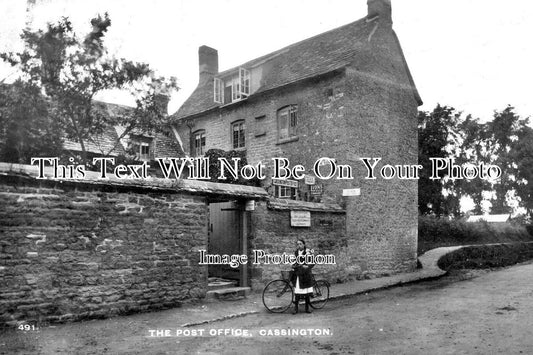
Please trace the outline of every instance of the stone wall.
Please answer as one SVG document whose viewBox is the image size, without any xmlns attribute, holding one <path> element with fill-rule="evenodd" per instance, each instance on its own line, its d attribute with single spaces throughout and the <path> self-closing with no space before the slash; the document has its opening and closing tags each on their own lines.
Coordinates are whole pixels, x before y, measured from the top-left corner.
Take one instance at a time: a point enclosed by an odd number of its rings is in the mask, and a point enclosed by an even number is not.
<svg viewBox="0 0 533 355">
<path fill-rule="evenodd" d="M 251 217 L 249 241 L 249 248 L 250 252 L 249 259 L 253 260 L 252 250 L 262 250 L 270 254 L 293 254 L 296 247 L 297 240 L 301 238 L 305 240 L 307 247 L 314 250 L 315 255 L 319 254 L 324 255 L 330 254 L 335 256 L 336 265 L 317 265 L 313 268 L 313 272 L 317 278 L 324 278 L 331 283 L 342 282 L 361 273 L 358 267 L 351 263 L 351 258 L 347 250 L 348 241 L 345 231 L 346 216 L 343 210 L 336 210 L 317 204 L 298 202 L 299 206 L 283 207 L 272 202 L 257 202 L 255 211 L 251 212 Z M 252 290 L 261 291 L 266 283 L 281 276 L 281 270 L 291 270 L 291 265 L 260 264 L 256 265 L 250 265 L 252 281 Z M 315 207 L 311 214 L 311 227 L 291 227 L 290 222 L 290 209 L 304 210 Z"/>
<path fill-rule="evenodd" d="M 182 302 L 205 297 L 207 283 L 207 268 L 198 264 L 198 249 L 207 246 L 207 212 L 206 197 L 185 192 L 148 190 L 141 188 L 45 181 L 2 175 L 0 179 L 0 323 L 19 321 L 60 321 L 99 317 L 177 306 Z"/>
<path fill-rule="evenodd" d="M 417 100 L 413 92 L 400 48 L 394 33 L 389 28 L 378 27 L 368 45 L 373 48 L 367 52 L 372 55 L 347 70 L 346 75 L 346 115 L 352 119 L 346 121 L 345 129 L 353 133 L 353 139 L 346 141 L 345 148 L 347 152 L 346 161 L 349 165 L 355 166 L 353 186 L 361 189 L 361 196 L 346 198 L 345 203 L 347 214 L 347 233 L 350 237 L 350 247 L 353 257 L 353 262 L 359 264 L 365 274 L 374 275 L 411 271 L 416 268 L 417 246 L 417 179 L 406 180 L 397 178 L 386 179 L 379 174 L 374 180 L 366 179 L 367 170 L 358 157 L 378 157 L 382 159 L 377 166 L 377 171 L 386 164 L 395 165 L 417 165 Z"/>
</svg>

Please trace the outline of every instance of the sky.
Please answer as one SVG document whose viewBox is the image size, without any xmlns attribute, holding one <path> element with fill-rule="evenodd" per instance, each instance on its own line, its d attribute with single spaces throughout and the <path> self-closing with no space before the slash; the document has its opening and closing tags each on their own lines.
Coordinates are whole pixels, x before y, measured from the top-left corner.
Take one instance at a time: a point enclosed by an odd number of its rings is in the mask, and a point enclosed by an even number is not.
<svg viewBox="0 0 533 355">
<path fill-rule="evenodd" d="M 117 56 L 148 63 L 162 75 L 177 77 L 181 90 L 173 96 L 169 109 L 170 114 L 175 112 L 196 86 L 198 79 L 198 46 L 207 45 L 218 50 L 220 71 L 225 70 L 298 41 L 357 20 L 367 15 L 366 0 L 273 0 L 269 1 L 219 0 L 36 0 L 30 17 L 26 11 L 27 2 L 23 0 L 0 0 L 0 51 L 21 50 L 19 34 L 30 20 L 33 28 L 42 28 L 47 22 L 56 21 L 62 16 L 68 16 L 74 24 L 76 31 L 82 35 L 90 30 L 89 20 L 97 14 L 108 12 L 112 21 L 106 42 L 110 52 Z M 522 117 L 533 117 L 532 85 L 533 81 L 533 20 L 533 4 L 526 0 L 392 0 L 393 24 L 419 92 L 424 102 L 422 110 L 432 110 L 437 103 L 450 106 L 484 120 L 491 119 L 494 110 L 502 110 L 510 103 Z M 106 93 L 98 98 L 105 101 L 124 104 L 133 104 L 128 97 L 115 93 Z M 13 70 L 6 65 L 0 65 L 0 81 L 13 79 Z"/>
</svg>

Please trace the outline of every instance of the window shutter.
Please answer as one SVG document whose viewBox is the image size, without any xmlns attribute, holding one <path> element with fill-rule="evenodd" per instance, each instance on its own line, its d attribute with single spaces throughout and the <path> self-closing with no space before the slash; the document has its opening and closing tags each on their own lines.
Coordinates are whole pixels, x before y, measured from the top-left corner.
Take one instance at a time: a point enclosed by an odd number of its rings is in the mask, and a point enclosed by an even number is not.
<svg viewBox="0 0 533 355">
<path fill-rule="evenodd" d="M 250 72 L 247 70 L 243 68 L 239 68 L 239 80 L 240 84 L 241 94 L 244 98 L 250 95 Z"/>
<path fill-rule="evenodd" d="M 223 84 L 222 80 L 218 78 L 214 78 L 214 102 L 218 103 L 223 104 L 224 100 L 224 95 Z"/>
<path fill-rule="evenodd" d="M 240 85 L 240 81 L 236 80 L 236 78 L 234 78 L 232 82 L 232 102 L 235 101 L 239 100 L 242 98 L 241 94 Z"/>
</svg>

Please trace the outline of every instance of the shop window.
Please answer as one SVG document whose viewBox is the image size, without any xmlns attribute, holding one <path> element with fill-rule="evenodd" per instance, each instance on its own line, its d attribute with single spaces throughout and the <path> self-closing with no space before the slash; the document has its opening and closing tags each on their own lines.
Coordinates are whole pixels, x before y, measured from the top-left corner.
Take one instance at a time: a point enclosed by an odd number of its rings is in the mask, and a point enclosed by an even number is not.
<svg viewBox="0 0 533 355">
<path fill-rule="evenodd" d="M 296 189 L 294 188 L 289 187 L 285 186 L 277 186 L 276 184 L 275 189 L 275 195 L 277 198 L 294 199 L 295 199 Z"/>
</svg>

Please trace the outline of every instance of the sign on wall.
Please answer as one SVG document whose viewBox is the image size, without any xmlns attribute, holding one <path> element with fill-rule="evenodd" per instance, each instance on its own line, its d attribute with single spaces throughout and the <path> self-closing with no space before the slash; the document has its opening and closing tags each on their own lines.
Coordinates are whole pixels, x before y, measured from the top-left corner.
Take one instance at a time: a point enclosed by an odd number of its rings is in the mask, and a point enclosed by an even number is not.
<svg viewBox="0 0 533 355">
<path fill-rule="evenodd" d="M 291 226 L 296 227 L 310 227 L 311 225 L 311 212 L 309 211 L 290 211 L 291 225 Z"/>
<path fill-rule="evenodd" d="M 255 200 L 247 200 L 245 204 L 245 211 L 254 211 L 255 209 Z"/>
<path fill-rule="evenodd" d="M 272 179 L 272 181 L 273 185 L 289 187 L 294 188 L 298 188 L 298 181 L 294 180 L 282 179 Z"/>
<path fill-rule="evenodd" d="M 342 196 L 359 196 L 360 194 L 360 189 L 358 188 L 355 188 L 351 189 L 343 189 L 343 193 Z"/>
</svg>

